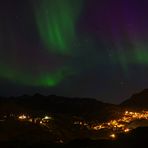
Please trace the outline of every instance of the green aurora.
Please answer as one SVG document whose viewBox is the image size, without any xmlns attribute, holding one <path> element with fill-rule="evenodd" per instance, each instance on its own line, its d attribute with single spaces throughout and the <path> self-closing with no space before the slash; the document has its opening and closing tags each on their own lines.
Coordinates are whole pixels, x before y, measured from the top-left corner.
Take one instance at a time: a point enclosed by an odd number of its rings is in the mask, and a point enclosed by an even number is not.
<svg viewBox="0 0 148 148">
<path fill-rule="evenodd" d="M 37 24 L 39 34 L 40 34 L 41 39 L 43 42 L 46 48 L 51 52 L 66 54 L 70 53 L 70 48 L 73 41 L 75 40 L 76 36 L 76 24 L 78 20 L 79 12 L 80 14 L 82 0 L 75 0 L 72 2 L 68 0 L 37 0 L 36 3 L 35 5 L 34 3 L 35 16 Z"/>
<path fill-rule="evenodd" d="M 2 78 L 13 82 L 16 83 L 23 85 L 30 86 L 35 86 L 39 87 L 37 86 L 46 87 L 53 87 L 57 85 L 68 75 L 70 70 L 69 70 L 66 68 L 61 68 L 60 70 L 60 67 L 57 71 L 51 72 L 46 72 L 46 73 L 44 72 L 39 75 L 38 73 L 38 75 L 30 74 L 27 70 L 26 72 L 22 71 L 17 71 L 19 70 L 11 69 L 10 67 L 2 66 L 2 65 L 0 66 L 2 70 L 0 73 L 0 77 Z"/>
<path fill-rule="evenodd" d="M 34 13 L 32 14 L 35 14 L 34 20 L 37 25 L 38 31 L 40 38 L 44 45 L 43 52 L 47 53 L 46 49 L 48 49 L 49 53 L 47 54 L 62 54 L 64 55 L 69 54 L 71 49 L 72 43 L 76 37 L 76 25 L 81 8 L 82 4 L 82 0 L 76 0 L 72 2 L 68 0 L 35 0 L 37 1 L 32 1 L 31 5 L 33 6 Z M 55 70 L 52 70 L 49 66 L 49 69 L 43 69 L 43 71 L 35 73 L 36 74 L 32 73 L 31 72 L 29 68 L 22 69 L 17 67 L 18 64 L 19 66 L 19 60 L 15 65 L 8 63 L 1 59 L 0 69 L 0 78 L 8 80 L 15 83 L 28 86 L 47 87 L 52 87 L 56 86 L 64 80 L 67 76 L 72 75 L 73 71 L 69 66 L 65 65 L 65 64 L 59 67 Z M 11 37 L 10 35 L 10 40 L 12 40 L 13 42 L 14 35 L 13 33 Z M 18 48 L 14 45 L 13 45 L 9 48 L 13 49 Z M 22 51 L 17 49 L 17 50 L 17 55 Z M 34 65 L 36 66 L 32 68 L 35 70 L 38 65 Z M 10 57 L 12 59 L 11 63 L 12 62 L 16 60 Z M 1 38 L 3 36 L 1 35 L 0 35 Z M 15 57 L 15 53 L 13 56 Z"/>
<path fill-rule="evenodd" d="M 38 32 L 43 43 L 45 47 L 44 52 L 48 49 L 49 53 L 66 55 L 71 53 L 71 50 L 79 50 L 72 47 L 72 42 L 79 38 L 79 42 L 85 49 L 85 55 L 89 54 L 88 55 L 88 59 L 91 52 L 91 49 L 97 47 L 97 43 L 94 43 L 92 35 L 84 37 L 90 42 L 85 42 L 77 36 L 76 29 L 77 31 L 77 22 L 79 18 L 82 7 L 82 0 L 76 0 L 72 2 L 68 0 L 37 0 L 32 3 L 35 16 L 35 21 L 37 25 Z M 35 86 L 55 86 L 59 84 L 66 77 L 74 71 L 77 71 L 77 69 L 71 69 L 66 64 L 59 68 L 55 72 L 54 70 L 49 72 L 45 71 L 35 74 L 35 76 L 27 70 L 23 70 L 0 64 L 0 69 L 1 67 L 0 77 L 3 78 L 26 85 Z M 114 52 L 112 57 L 110 57 L 111 62 L 115 64 L 119 63 L 122 68 L 124 73 L 127 75 L 131 64 L 148 64 L 148 59 L 147 57 L 148 53 L 146 47 L 146 43 L 142 42 L 137 36 L 136 40 L 132 39 L 128 33 L 127 36 L 130 44 L 132 48 L 127 50 L 122 41 L 114 39 L 113 41 L 115 45 L 116 52 Z M 100 57 L 99 64 L 104 60 L 101 60 L 101 55 L 95 55 L 95 59 L 93 65 L 97 64 L 97 61 Z M 86 61 L 84 59 L 84 66 L 87 62 L 87 58 Z M 76 51 L 76 53 L 80 54 L 80 51 Z M 13 36 L 9 37 L 13 40 Z M 84 54 L 82 53 L 81 56 Z M 94 57 L 94 55 L 91 56 Z M 122 39 L 125 40 L 127 39 Z"/>
</svg>

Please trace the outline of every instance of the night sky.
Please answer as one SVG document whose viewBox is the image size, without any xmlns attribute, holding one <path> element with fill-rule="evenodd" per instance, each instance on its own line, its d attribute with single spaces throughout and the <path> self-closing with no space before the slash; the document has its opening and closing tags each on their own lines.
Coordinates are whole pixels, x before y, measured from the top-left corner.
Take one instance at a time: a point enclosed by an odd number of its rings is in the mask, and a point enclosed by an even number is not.
<svg viewBox="0 0 148 148">
<path fill-rule="evenodd" d="M 45 95 L 54 94 L 62 96 L 79 97 L 91 97 L 106 102 L 119 103 L 134 93 L 148 87 L 148 0 L 71 0 L 1 0 L 0 3 L 0 95 L 5 96 L 40 93 Z"/>
</svg>

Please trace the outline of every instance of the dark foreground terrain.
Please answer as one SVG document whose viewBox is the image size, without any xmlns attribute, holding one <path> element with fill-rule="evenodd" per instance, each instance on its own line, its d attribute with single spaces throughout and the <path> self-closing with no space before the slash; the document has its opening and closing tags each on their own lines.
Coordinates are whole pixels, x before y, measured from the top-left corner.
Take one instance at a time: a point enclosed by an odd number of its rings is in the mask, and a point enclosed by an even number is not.
<svg viewBox="0 0 148 148">
<path fill-rule="evenodd" d="M 32 148 L 36 147 L 43 148 L 107 148 L 124 148 L 147 147 L 148 139 L 148 89 L 146 89 L 141 92 L 133 95 L 128 99 L 124 102 L 119 105 L 115 105 L 101 102 L 94 99 L 86 98 L 67 98 L 55 96 L 43 96 L 39 94 L 32 96 L 28 96 L 26 95 L 18 97 L 12 97 L 8 98 L 0 97 L 0 148 Z M 124 121 L 125 127 L 130 128 L 128 133 L 118 131 L 117 126 L 122 125 Z M 115 137 L 110 137 L 113 131 L 114 133 L 116 128 Z M 103 126 L 105 125 L 107 127 L 99 129 L 99 125 Z M 114 122 L 120 120 L 120 122 Z M 97 129 L 94 128 L 96 125 Z M 131 117 L 133 119 L 130 121 Z M 127 121 L 129 122 L 127 125 Z M 105 124 L 101 124 L 104 122 Z M 112 129 L 110 128 L 112 125 Z"/>
<path fill-rule="evenodd" d="M 68 143 L 64 144 L 58 144 L 47 141 L 43 141 L 40 139 L 42 141 L 32 141 L 31 136 L 30 139 L 21 139 L 21 137 L 17 139 L 10 140 L 3 142 L 0 143 L 0 147 L 5 148 L 32 148 L 36 147 L 43 148 L 122 148 L 147 147 L 148 145 L 148 128 L 146 127 L 142 127 L 134 130 L 130 133 L 127 135 L 118 135 L 118 138 L 114 140 L 96 140 L 98 141 L 87 139 L 81 139 L 74 140 Z"/>
</svg>

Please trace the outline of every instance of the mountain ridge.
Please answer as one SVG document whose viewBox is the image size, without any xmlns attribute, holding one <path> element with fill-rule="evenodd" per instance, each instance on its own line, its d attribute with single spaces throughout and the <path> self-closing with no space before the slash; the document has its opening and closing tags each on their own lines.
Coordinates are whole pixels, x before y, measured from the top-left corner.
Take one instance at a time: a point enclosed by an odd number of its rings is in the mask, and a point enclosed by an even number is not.
<svg viewBox="0 0 148 148">
<path fill-rule="evenodd" d="M 145 89 L 141 91 L 132 95 L 130 98 L 124 101 L 119 105 L 122 107 L 126 107 L 136 109 L 144 109 L 142 110 L 147 109 L 148 109 L 148 89 Z"/>
</svg>

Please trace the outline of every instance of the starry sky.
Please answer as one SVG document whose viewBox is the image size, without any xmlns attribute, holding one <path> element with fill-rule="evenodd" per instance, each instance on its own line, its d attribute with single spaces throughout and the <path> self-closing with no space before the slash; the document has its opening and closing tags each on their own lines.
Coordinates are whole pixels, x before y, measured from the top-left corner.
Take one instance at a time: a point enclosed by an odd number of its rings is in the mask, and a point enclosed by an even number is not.
<svg viewBox="0 0 148 148">
<path fill-rule="evenodd" d="M 7 96 L 39 93 L 47 95 L 54 94 L 62 96 L 77 97 L 91 97 L 106 102 L 117 103 L 121 102 L 132 94 L 145 88 L 148 88 L 148 4 L 147 0 L 67 0 L 1 0 L 0 3 L 0 95 Z"/>
</svg>

